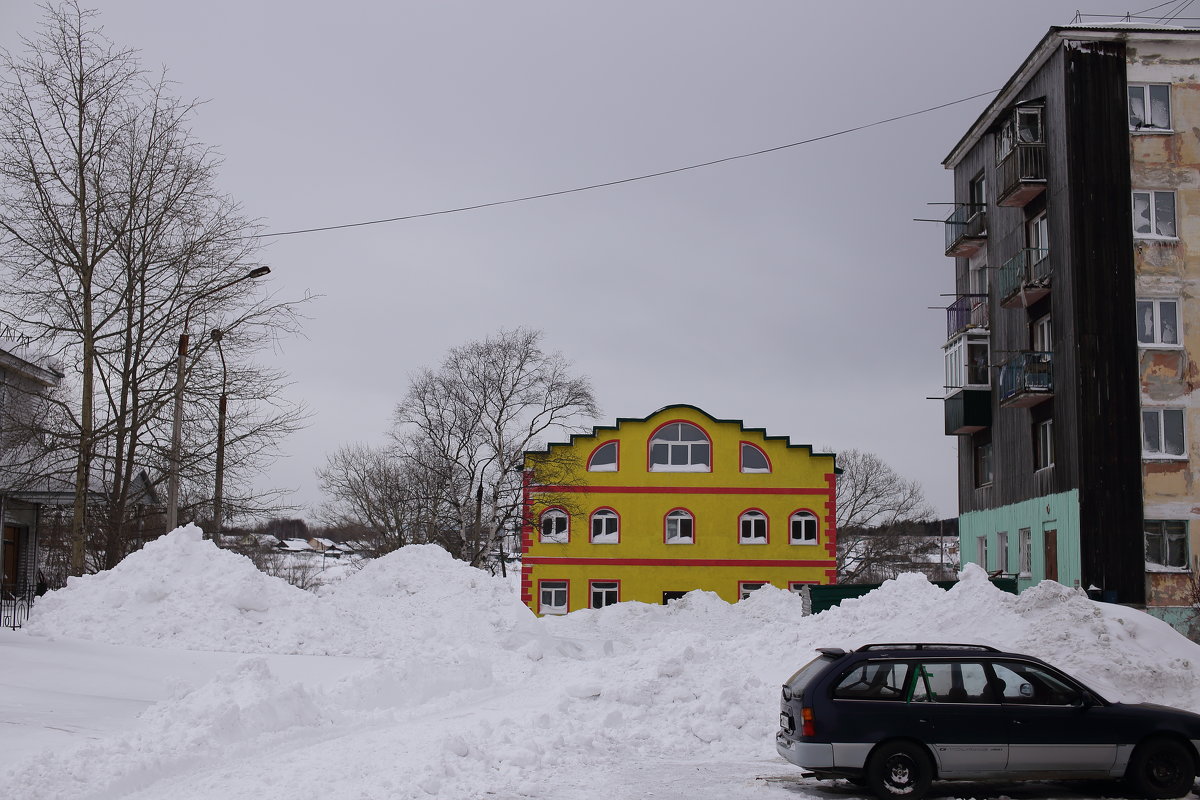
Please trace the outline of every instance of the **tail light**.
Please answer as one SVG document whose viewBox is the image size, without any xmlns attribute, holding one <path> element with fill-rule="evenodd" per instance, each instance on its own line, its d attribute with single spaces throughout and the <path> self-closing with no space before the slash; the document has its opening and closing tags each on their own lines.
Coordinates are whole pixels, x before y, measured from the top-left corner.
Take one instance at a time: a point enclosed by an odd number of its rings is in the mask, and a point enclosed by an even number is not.
<svg viewBox="0 0 1200 800">
<path fill-rule="evenodd" d="M 813 708 L 805 707 L 801 709 L 801 735 L 805 737 L 813 737 L 816 735 Z"/>
</svg>

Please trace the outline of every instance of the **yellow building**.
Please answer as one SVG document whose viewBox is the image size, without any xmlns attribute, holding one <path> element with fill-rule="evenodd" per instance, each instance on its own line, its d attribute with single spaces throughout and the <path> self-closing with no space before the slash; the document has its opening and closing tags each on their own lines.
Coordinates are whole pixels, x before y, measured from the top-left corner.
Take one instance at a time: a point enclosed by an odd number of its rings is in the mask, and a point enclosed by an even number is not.
<svg viewBox="0 0 1200 800">
<path fill-rule="evenodd" d="M 621 418 L 614 424 L 525 455 L 525 520 L 523 532 L 522 599 L 536 614 L 556 614 L 623 601 L 663 603 L 696 589 L 712 591 L 731 603 L 764 584 L 797 591 L 805 584 L 835 583 L 835 463 L 833 454 L 814 453 L 809 445 L 793 445 L 786 436 L 768 436 L 763 429 L 745 428 L 740 420 L 718 420 L 694 406 L 673 404 L 643 419 Z"/>
</svg>

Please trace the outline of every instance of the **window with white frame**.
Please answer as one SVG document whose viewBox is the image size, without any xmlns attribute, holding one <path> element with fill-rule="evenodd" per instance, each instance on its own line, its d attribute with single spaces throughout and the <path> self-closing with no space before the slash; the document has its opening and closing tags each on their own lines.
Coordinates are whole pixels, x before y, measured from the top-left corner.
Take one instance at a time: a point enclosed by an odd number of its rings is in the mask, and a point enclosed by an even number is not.
<svg viewBox="0 0 1200 800">
<path fill-rule="evenodd" d="M 1018 533 L 1018 568 L 1020 576 L 1030 576 L 1032 572 L 1032 543 L 1031 528 L 1021 528 Z"/>
<path fill-rule="evenodd" d="M 539 613 L 543 615 L 555 615 L 566 614 L 568 609 L 568 581 L 539 581 Z"/>
<path fill-rule="evenodd" d="M 675 509 L 667 514 L 665 520 L 665 540 L 667 544 L 694 544 L 694 519 L 691 513 L 683 509 Z"/>
<path fill-rule="evenodd" d="M 1137 340 L 1141 346 L 1179 346 L 1181 342 L 1179 323 L 1179 300 L 1172 298 L 1139 298 L 1136 302 L 1137 326 Z"/>
<path fill-rule="evenodd" d="M 619 600 L 619 582 L 613 581 L 592 581 L 590 584 L 590 608 L 597 609 L 616 604 Z"/>
<path fill-rule="evenodd" d="M 988 539 L 986 535 L 979 535 L 977 538 L 977 563 L 987 571 L 989 567 Z"/>
<path fill-rule="evenodd" d="M 1128 102 L 1129 126 L 1131 131 L 1171 131 L 1170 84 L 1128 84 Z"/>
<path fill-rule="evenodd" d="M 591 543 L 619 543 L 619 518 L 615 511 L 608 509 L 601 509 L 594 512 L 591 518 Z"/>
<path fill-rule="evenodd" d="M 969 332 L 944 347 L 945 374 L 945 387 L 948 396 L 963 388 L 987 388 L 990 384 L 989 350 L 990 350 L 988 335 Z"/>
<path fill-rule="evenodd" d="M 1181 459 L 1187 457 L 1183 409 L 1163 408 L 1142 408 L 1143 458 L 1150 459 Z"/>
<path fill-rule="evenodd" d="M 766 585 L 768 585 L 767 582 L 739 582 L 739 596 L 741 600 L 747 599 L 752 592 L 756 591 Z"/>
<path fill-rule="evenodd" d="M 670 423 L 656 431 L 650 443 L 650 470 L 668 472 L 706 472 L 711 470 L 711 446 L 707 435 L 698 427 L 689 423 Z"/>
<path fill-rule="evenodd" d="M 789 518 L 789 542 L 794 545 L 807 545 L 816 544 L 818 539 L 818 521 L 815 515 L 807 511 L 798 511 Z"/>
<path fill-rule="evenodd" d="M 1134 236 L 1140 238 L 1167 238 L 1172 239 L 1177 238 L 1175 191 L 1142 190 L 1132 192 Z"/>
<path fill-rule="evenodd" d="M 1001 573 L 1006 575 L 1009 571 L 1008 534 L 1005 530 L 997 533 L 997 570 Z"/>
<path fill-rule="evenodd" d="M 1031 260 L 1035 262 L 1043 258 L 1049 249 L 1048 217 L 1044 211 L 1029 219 L 1026 224 L 1027 236 L 1027 247 L 1041 252 L 1033 255 Z"/>
<path fill-rule="evenodd" d="M 551 508 L 542 513 L 540 524 L 540 541 L 546 543 L 566 543 L 569 538 L 569 517 L 563 510 L 556 508 Z"/>
<path fill-rule="evenodd" d="M 1148 570 L 1159 568 L 1181 570 L 1189 568 L 1188 537 L 1188 524 L 1186 520 L 1148 520 L 1144 520 L 1145 561 Z"/>
<path fill-rule="evenodd" d="M 1052 353 L 1054 349 L 1053 330 L 1051 316 L 1047 314 L 1037 319 L 1033 324 L 1031 330 L 1031 344 L 1033 352 Z"/>
<path fill-rule="evenodd" d="M 1054 464 L 1054 451 L 1053 418 L 1034 423 L 1034 446 L 1035 470 L 1046 469 Z"/>
<path fill-rule="evenodd" d="M 612 441 L 599 446 L 592 454 L 587 467 L 588 471 L 601 472 L 618 471 L 618 442 Z"/>
<path fill-rule="evenodd" d="M 741 472 L 746 473 L 769 473 L 771 470 L 769 460 L 763 451 L 753 444 L 746 442 L 741 442 Z"/>
<path fill-rule="evenodd" d="M 739 518 L 739 544 L 766 544 L 768 540 L 767 527 L 767 518 L 761 511 L 749 510 L 741 514 Z"/>
</svg>

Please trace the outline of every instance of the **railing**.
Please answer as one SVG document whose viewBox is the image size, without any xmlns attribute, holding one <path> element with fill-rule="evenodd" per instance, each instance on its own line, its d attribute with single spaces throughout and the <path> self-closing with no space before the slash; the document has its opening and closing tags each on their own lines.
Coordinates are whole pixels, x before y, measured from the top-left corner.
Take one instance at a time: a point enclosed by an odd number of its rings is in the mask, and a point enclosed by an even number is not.
<svg viewBox="0 0 1200 800">
<path fill-rule="evenodd" d="M 1018 353 L 1002 365 L 1000 372 L 1000 382 L 1001 402 L 1025 394 L 1044 394 L 1048 395 L 1053 393 L 1053 356 L 1052 352 L 1034 351 Z"/>
<path fill-rule="evenodd" d="M 0 593 L 0 627 L 9 628 L 15 630 L 20 628 L 27 619 L 36 597 L 35 592 L 31 590 L 21 593 L 14 593 L 6 590 Z"/>
<path fill-rule="evenodd" d="M 987 294 L 964 294 L 957 297 L 955 301 L 946 307 L 947 315 L 947 341 L 957 334 L 970 328 L 988 328 L 990 324 L 988 298 Z"/>
<path fill-rule="evenodd" d="M 1003 199 L 1016 190 L 1022 183 L 1035 182 L 1042 182 L 1046 181 L 1045 144 L 1018 144 L 998 164 L 999 189 L 998 198 Z"/>
<path fill-rule="evenodd" d="M 945 249 L 947 253 L 951 253 L 964 238 L 983 239 L 987 234 L 987 215 L 984 207 L 972 204 L 959 205 L 955 210 L 945 221 Z"/>
<path fill-rule="evenodd" d="M 1048 287 L 1051 275 L 1051 264 L 1048 248 L 1024 248 L 1003 264 L 999 271 L 998 280 L 999 295 L 1002 299 L 1024 288 L 1031 287 Z"/>
</svg>

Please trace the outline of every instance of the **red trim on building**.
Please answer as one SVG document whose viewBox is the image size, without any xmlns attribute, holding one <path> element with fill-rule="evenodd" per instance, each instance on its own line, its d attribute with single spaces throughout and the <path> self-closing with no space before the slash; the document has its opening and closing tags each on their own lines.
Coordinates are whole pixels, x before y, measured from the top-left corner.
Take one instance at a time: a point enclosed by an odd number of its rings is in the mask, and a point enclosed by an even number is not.
<svg viewBox="0 0 1200 800">
<path fill-rule="evenodd" d="M 627 494 L 727 494 L 768 495 L 829 495 L 829 489 L 808 487 L 762 487 L 758 488 L 740 487 L 687 487 L 665 486 L 619 486 L 585 485 L 570 486 L 558 485 L 544 485 L 532 487 L 533 493 L 604 493 Z"/>
<path fill-rule="evenodd" d="M 607 565 L 638 566 L 699 566 L 720 567 L 724 566 L 747 567 L 812 567 L 827 568 L 831 566 L 831 561 L 827 560 L 757 559 L 680 559 L 658 558 L 597 558 L 575 557 L 530 557 L 525 559 L 524 563 L 529 564 L 556 565 Z"/>
</svg>

